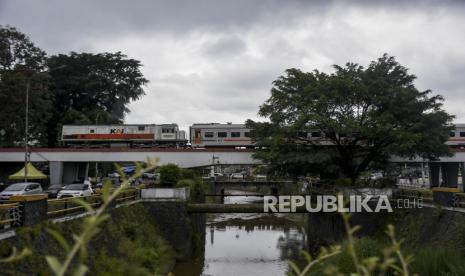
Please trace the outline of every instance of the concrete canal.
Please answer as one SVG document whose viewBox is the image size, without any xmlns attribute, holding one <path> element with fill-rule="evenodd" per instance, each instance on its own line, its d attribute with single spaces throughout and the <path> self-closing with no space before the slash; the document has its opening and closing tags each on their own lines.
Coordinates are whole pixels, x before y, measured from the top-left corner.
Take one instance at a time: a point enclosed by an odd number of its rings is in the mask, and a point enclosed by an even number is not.
<svg viewBox="0 0 465 276">
<path fill-rule="evenodd" d="M 307 240 L 303 224 L 303 214 L 282 215 L 258 214 L 208 214 L 205 229 L 206 235 L 200 250 L 196 253 L 192 259 L 186 262 L 177 262 L 173 272 L 176 276 L 199 275 L 285 275 L 289 270 L 289 260 L 298 260 L 302 250 L 306 248 Z M 263 198 L 256 197 L 244 197 L 233 196 L 225 198 L 225 204 L 262 202 Z M 244 193 L 239 191 L 235 193 Z"/>
</svg>

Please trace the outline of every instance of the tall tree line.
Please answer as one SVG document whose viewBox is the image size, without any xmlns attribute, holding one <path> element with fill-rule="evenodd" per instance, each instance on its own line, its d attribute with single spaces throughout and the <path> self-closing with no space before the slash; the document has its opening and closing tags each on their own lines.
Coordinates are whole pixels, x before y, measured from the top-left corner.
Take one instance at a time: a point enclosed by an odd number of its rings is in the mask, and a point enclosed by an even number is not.
<svg viewBox="0 0 465 276">
<path fill-rule="evenodd" d="M 138 99 L 145 94 L 143 87 L 149 82 L 140 71 L 141 65 L 140 61 L 129 58 L 120 52 L 112 53 L 78 53 L 74 52 L 49 56 L 32 42 L 28 37 L 12 26 L 0 26 L 0 147 L 11 147 L 23 145 L 25 136 L 26 90 L 29 90 L 29 141 L 36 146 L 56 146 L 62 124 L 84 123 L 93 124 L 122 123 L 125 116 L 129 111 L 127 106 L 130 102 Z"/>
</svg>

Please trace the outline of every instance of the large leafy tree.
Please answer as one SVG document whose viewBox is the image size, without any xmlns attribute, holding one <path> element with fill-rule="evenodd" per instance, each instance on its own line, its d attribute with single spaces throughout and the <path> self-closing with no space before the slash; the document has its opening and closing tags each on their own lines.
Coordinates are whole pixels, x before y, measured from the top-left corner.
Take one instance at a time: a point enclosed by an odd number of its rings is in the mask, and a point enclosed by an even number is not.
<svg viewBox="0 0 465 276">
<path fill-rule="evenodd" d="M 115 53 L 103 53 L 97 54 L 72 52 L 68 55 L 61 54 L 48 58 L 48 64 L 49 68 L 61 68 L 50 71 L 51 81 L 51 88 L 54 93 L 54 117 L 49 121 L 48 135 L 51 146 L 55 146 L 62 124 L 83 123 L 103 124 L 110 123 L 122 123 L 125 115 L 129 111 L 127 106 L 130 101 L 138 99 L 145 94 L 143 88 L 148 81 L 143 76 L 140 70 L 141 62 L 129 58 L 119 52 Z"/>
<path fill-rule="evenodd" d="M 7 26 L 0 26 L 0 136 L 0 146 L 20 146 L 24 143 L 25 133 L 25 123 L 26 91 L 29 85 L 29 142 L 36 144 L 45 144 L 47 141 L 45 133 L 47 122 L 51 115 L 51 104 L 53 96 L 48 89 L 48 78 L 44 71 L 46 68 L 46 53 L 34 45 L 27 36 L 13 27 Z"/>
<path fill-rule="evenodd" d="M 396 61 L 394 57 L 385 54 L 366 68 L 354 63 L 348 63 L 344 66 L 334 66 L 335 72 L 329 74 L 317 71 L 307 73 L 297 69 L 286 70 L 286 74 L 274 81 L 270 98 L 259 108 L 259 115 L 268 118 L 268 122 L 255 122 L 248 119 L 247 126 L 252 129 L 251 136 L 262 147 L 255 155 L 267 163 L 274 164 L 276 168 L 292 174 L 301 174 L 314 172 L 333 177 L 347 177 L 355 181 L 361 173 L 373 164 L 386 162 L 390 155 L 411 156 L 417 155 L 428 159 L 448 154 L 448 148 L 444 143 L 448 138 L 452 117 L 442 109 L 443 97 L 432 94 L 430 90 L 420 91 L 414 85 L 415 76 L 409 73 L 407 69 Z"/>
</svg>

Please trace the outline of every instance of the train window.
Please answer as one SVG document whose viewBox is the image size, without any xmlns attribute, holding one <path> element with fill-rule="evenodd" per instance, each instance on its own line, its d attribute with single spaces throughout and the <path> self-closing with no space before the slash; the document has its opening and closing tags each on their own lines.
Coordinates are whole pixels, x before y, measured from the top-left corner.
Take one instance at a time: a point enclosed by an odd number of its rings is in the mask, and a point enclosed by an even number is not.
<svg viewBox="0 0 465 276">
<path fill-rule="evenodd" d="M 460 132 L 460 137 L 465 137 L 465 132 Z"/>
<path fill-rule="evenodd" d="M 174 133 L 174 129 L 162 129 L 162 133 Z"/>
<path fill-rule="evenodd" d="M 95 130 L 94 129 L 90 129 L 90 133 L 95 133 Z"/>
<path fill-rule="evenodd" d="M 449 135 L 451 136 L 449 137 L 455 137 L 456 136 L 455 132 L 451 131 Z"/>
<path fill-rule="evenodd" d="M 205 138 L 213 138 L 214 137 L 214 133 L 212 132 L 205 132 L 204 135 Z"/>
<path fill-rule="evenodd" d="M 141 131 L 145 131 L 145 126 L 138 126 L 138 130 Z"/>
<path fill-rule="evenodd" d="M 244 132 L 244 137 L 250 137 L 250 132 Z"/>
<path fill-rule="evenodd" d="M 223 138 L 227 137 L 227 132 L 218 132 L 218 136 L 219 138 Z"/>
<path fill-rule="evenodd" d="M 231 137 L 236 138 L 240 137 L 240 132 L 231 132 Z"/>
</svg>

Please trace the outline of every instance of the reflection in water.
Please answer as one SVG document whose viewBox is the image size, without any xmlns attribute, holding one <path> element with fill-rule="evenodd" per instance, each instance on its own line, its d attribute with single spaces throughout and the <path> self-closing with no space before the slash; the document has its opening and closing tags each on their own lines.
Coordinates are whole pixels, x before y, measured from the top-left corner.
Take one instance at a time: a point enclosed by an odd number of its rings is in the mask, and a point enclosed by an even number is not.
<svg viewBox="0 0 465 276">
<path fill-rule="evenodd" d="M 198 256 L 189 262 L 177 264 L 173 272 L 176 276 L 193 275 L 284 275 L 289 271 L 288 261 L 298 259 L 306 244 L 306 237 L 304 231 L 292 221 L 283 216 L 268 214 L 217 214 L 209 216 L 207 220 L 204 256 Z M 227 197 L 224 201 L 231 204 L 249 201 L 257 200 L 257 198 Z"/>
</svg>

